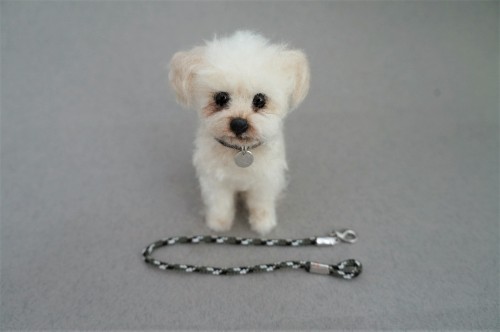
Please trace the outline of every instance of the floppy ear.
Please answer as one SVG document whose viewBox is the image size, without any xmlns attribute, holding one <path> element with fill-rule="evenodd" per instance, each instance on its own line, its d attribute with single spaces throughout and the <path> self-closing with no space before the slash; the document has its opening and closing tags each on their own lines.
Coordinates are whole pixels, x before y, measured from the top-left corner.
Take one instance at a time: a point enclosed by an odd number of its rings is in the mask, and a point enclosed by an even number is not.
<svg viewBox="0 0 500 332">
<path fill-rule="evenodd" d="M 203 63 L 203 47 L 198 47 L 186 52 L 179 52 L 175 53 L 170 62 L 169 80 L 176 94 L 177 100 L 179 103 L 186 107 L 192 107 L 194 100 L 194 82 L 196 73 L 201 67 Z"/>
<path fill-rule="evenodd" d="M 290 99 L 290 109 L 296 108 L 304 99 L 308 93 L 310 81 L 310 72 L 307 59 L 304 53 L 299 50 L 287 50 L 283 52 L 284 68 L 287 74 L 291 84 Z"/>
</svg>

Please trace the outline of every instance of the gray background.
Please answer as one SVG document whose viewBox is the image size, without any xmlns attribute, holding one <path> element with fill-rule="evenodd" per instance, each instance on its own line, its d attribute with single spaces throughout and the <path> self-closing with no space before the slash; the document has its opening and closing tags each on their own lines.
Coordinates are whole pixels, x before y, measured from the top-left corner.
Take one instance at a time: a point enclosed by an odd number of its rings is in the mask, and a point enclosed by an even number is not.
<svg viewBox="0 0 500 332">
<path fill-rule="evenodd" d="M 1 157 L 2 203 L 1 246 L 1 329 L 276 329 L 411 329 L 498 329 L 499 290 L 498 163 L 498 2 L 183 2 L 1 2 Z M 160 252 L 158 257 L 172 261 L 223 265 L 264 263 L 284 259 L 311 259 L 333 263 L 352 256 L 364 262 L 364 275 L 351 282 L 294 271 L 231 278 L 165 273 L 146 267 L 139 254 L 145 245 L 163 236 L 209 234 L 200 214 L 201 201 L 191 159 L 196 121 L 195 112 L 180 109 L 167 87 L 166 66 L 174 51 L 188 48 L 216 34 L 228 34 L 239 28 L 252 28 L 277 41 L 287 41 L 308 53 L 312 72 L 312 90 L 303 105 L 287 119 L 286 132 L 291 183 L 278 209 L 279 225 L 270 237 L 300 237 L 324 234 L 333 228 L 348 227 L 359 232 L 359 243 L 332 248 L 282 249 L 183 246 Z M 242 214 L 230 235 L 253 236 Z"/>
</svg>

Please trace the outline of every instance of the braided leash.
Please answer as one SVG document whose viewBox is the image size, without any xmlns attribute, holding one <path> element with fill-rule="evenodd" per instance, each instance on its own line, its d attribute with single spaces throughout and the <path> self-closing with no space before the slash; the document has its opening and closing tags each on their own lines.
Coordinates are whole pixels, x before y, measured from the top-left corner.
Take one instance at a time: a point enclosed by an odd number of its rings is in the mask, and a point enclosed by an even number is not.
<svg viewBox="0 0 500 332">
<path fill-rule="evenodd" d="M 184 264 L 178 264 L 163 262 L 152 257 L 153 252 L 158 249 L 165 246 L 171 246 L 177 244 L 197 244 L 201 243 L 212 244 L 226 244 L 247 246 L 251 245 L 256 246 L 332 246 L 340 242 L 353 243 L 358 239 L 355 232 L 351 230 L 345 230 L 341 231 L 335 231 L 326 237 L 313 237 L 302 239 L 268 239 L 214 236 L 171 237 L 159 240 L 147 246 L 142 253 L 145 262 L 161 270 L 170 270 L 201 273 L 216 275 L 244 275 L 249 273 L 264 272 L 271 272 L 283 268 L 304 269 L 308 272 L 329 275 L 345 279 L 352 279 L 358 276 L 362 271 L 362 266 L 360 262 L 354 259 L 348 259 L 334 265 L 330 265 L 307 261 L 285 261 L 276 263 L 262 264 L 253 266 L 231 267 L 221 267 L 199 266 Z"/>
</svg>

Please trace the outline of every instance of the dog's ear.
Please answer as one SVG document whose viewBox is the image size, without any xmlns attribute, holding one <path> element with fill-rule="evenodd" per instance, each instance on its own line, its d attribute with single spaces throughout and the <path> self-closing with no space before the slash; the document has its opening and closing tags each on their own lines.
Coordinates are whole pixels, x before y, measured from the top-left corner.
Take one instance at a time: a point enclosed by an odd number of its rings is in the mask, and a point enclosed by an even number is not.
<svg viewBox="0 0 500 332">
<path fill-rule="evenodd" d="M 290 109 L 296 108 L 304 99 L 308 93 L 310 82 L 310 72 L 307 57 L 301 50 L 285 50 L 282 54 L 283 67 L 291 83 L 290 100 Z"/>
<path fill-rule="evenodd" d="M 189 107 L 193 106 L 194 90 L 194 83 L 197 71 L 203 66 L 203 47 L 197 47 L 189 51 L 175 53 L 170 62 L 169 80 L 176 94 L 177 101 L 185 107 Z"/>
</svg>

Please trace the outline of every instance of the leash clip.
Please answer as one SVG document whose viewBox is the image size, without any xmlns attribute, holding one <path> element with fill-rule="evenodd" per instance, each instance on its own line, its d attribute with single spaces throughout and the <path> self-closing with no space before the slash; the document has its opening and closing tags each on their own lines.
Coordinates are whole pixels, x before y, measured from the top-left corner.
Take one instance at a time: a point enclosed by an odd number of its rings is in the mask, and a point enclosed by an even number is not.
<svg viewBox="0 0 500 332">
<path fill-rule="evenodd" d="M 354 243 L 357 241 L 357 237 L 356 233 L 352 230 L 346 229 L 347 230 L 335 231 L 331 232 L 329 236 L 323 237 L 317 237 L 316 240 L 316 245 L 321 246 L 332 246 L 338 243 L 339 242 Z"/>
</svg>

